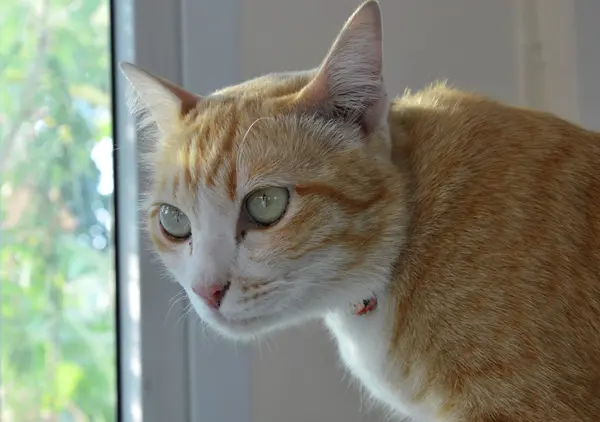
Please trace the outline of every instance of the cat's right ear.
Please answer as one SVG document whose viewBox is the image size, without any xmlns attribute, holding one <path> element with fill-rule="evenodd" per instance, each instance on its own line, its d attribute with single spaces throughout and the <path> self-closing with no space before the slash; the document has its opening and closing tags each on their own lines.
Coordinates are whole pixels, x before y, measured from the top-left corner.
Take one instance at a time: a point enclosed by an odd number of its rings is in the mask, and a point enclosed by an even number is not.
<svg viewBox="0 0 600 422">
<path fill-rule="evenodd" d="M 129 99 L 129 107 L 133 114 L 140 118 L 140 125 L 144 127 L 153 122 L 162 133 L 169 132 L 180 119 L 196 106 L 201 97 L 191 93 L 178 86 L 139 68 L 129 62 L 120 62 L 120 68 L 132 89 Z"/>
</svg>

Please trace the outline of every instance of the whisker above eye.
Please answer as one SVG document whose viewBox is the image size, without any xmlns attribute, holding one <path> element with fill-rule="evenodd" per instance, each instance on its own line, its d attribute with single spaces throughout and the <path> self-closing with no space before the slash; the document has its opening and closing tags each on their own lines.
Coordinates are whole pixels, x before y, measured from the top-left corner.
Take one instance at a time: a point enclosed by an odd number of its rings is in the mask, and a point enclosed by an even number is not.
<svg viewBox="0 0 600 422">
<path fill-rule="evenodd" d="M 244 144 L 249 133 L 255 124 L 259 122 L 259 121 L 273 119 L 273 117 L 269 116 L 264 116 L 258 118 L 251 123 L 245 133 L 240 142 L 239 147 L 241 148 Z"/>
</svg>

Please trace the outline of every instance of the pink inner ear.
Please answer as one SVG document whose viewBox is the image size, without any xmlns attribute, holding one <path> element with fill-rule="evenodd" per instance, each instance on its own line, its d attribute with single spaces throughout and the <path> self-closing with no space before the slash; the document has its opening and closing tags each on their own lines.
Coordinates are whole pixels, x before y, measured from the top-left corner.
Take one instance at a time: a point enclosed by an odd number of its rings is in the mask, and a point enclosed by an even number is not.
<svg viewBox="0 0 600 422">
<path fill-rule="evenodd" d="M 189 92 L 177 85 L 165 80 L 161 79 L 160 82 L 181 101 L 181 112 L 182 116 L 187 115 L 190 111 L 196 107 L 198 102 L 202 98 L 195 94 Z"/>
</svg>

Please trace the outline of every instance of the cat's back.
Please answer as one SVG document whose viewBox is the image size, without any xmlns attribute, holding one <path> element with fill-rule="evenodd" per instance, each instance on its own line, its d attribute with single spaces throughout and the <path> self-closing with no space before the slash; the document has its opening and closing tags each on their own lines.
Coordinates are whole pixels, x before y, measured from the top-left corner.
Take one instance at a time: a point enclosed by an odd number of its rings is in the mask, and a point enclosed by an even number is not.
<svg viewBox="0 0 600 422">
<path fill-rule="evenodd" d="M 410 173 L 413 211 L 408 246 L 394 284 L 395 317 L 391 350 L 404 362 L 418 362 L 428 368 L 427 386 L 448 398 L 446 412 L 493 414 L 495 421 L 596 421 L 600 413 L 600 204 L 600 136 L 549 114 L 510 107 L 483 98 L 438 86 L 393 102 L 390 117 L 396 161 Z"/>
<path fill-rule="evenodd" d="M 546 241 L 555 240 L 554 247 L 562 244 L 561 251 L 569 245 L 577 250 L 599 251 L 587 265 L 600 266 L 600 133 L 589 131 L 549 113 L 513 107 L 472 94 L 465 93 L 439 85 L 414 95 L 408 95 L 392 104 L 391 121 L 395 156 L 400 157 L 412 176 L 411 190 L 416 205 L 414 219 L 435 215 L 443 218 L 422 220 L 419 225 L 430 226 L 449 217 L 456 228 L 461 224 L 474 225 L 494 232 L 494 238 L 510 238 L 521 240 L 520 244 L 543 247 Z"/>
</svg>

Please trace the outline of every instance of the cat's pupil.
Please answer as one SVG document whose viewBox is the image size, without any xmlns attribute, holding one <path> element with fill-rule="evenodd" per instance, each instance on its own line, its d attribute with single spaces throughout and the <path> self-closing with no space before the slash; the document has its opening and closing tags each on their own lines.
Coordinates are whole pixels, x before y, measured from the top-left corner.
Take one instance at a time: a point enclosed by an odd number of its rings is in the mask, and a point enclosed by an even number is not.
<svg viewBox="0 0 600 422">
<path fill-rule="evenodd" d="M 265 208 L 268 206 L 269 199 L 267 195 L 263 193 L 260 198 L 261 203 L 264 209 Z"/>
</svg>

